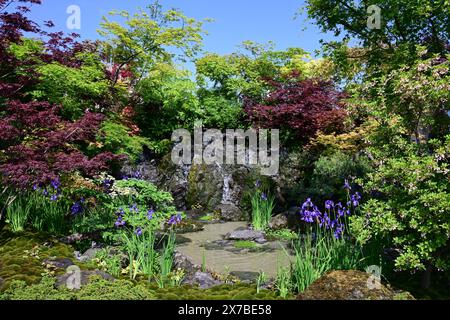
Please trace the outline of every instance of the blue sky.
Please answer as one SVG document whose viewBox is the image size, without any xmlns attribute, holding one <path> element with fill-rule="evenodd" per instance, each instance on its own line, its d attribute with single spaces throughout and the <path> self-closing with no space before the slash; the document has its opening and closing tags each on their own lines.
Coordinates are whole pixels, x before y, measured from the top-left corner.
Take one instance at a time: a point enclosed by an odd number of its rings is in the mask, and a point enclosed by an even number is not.
<svg viewBox="0 0 450 320">
<path fill-rule="evenodd" d="M 319 40 L 323 38 L 330 39 L 331 37 L 321 33 L 303 14 L 294 20 L 295 13 L 305 2 L 298 0 L 159 0 L 165 8 L 179 8 L 188 16 L 198 19 L 211 18 L 216 21 L 206 24 L 205 28 L 209 34 L 204 40 L 204 50 L 224 54 L 230 53 L 236 50 L 236 46 L 245 40 L 251 40 L 262 43 L 274 41 L 278 50 L 290 47 L 300 47 L 310 52 L 320 48 Z M 81 10 L 81 30 L 75 30 L 85 39 L 93 39 L 98 38 L 97 30 L 102 16 L 107 14 L 111 9 L 123 9 L 133 12 L 139 7 L 144 7 L 152 2 L 151 0 L 43 0 L 43 4 L 33 6 L 31 17 L 37 21 L 52 20 L 56 25 L 55 30 L 72 31 L 66 28 L 66 22 L 68 15 L 65 10 L 71 5 L 78 5 Z"/>
</svg>

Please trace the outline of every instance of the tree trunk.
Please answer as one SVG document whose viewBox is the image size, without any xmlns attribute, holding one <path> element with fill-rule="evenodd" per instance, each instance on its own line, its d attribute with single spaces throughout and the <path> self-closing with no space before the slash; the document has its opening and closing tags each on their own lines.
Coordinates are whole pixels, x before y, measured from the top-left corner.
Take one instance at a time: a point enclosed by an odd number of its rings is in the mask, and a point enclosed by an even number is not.
<svg viewBox="0 0 450 320">
<path fill-rule="evenodd" d="M 432 266 L 430 265 L 429 264 L 423 274 L 422 278 L 422 282 L 421 283 L 423 289 L 429 289 L 431 282 L 431 280 Z"/>
</svg>

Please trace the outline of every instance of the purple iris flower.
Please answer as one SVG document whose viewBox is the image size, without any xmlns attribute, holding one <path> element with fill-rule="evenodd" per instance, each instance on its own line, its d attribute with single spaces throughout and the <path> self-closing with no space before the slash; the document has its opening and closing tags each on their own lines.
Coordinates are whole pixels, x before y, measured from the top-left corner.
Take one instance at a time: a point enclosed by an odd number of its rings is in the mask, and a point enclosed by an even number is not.
<svg viewBox="0 0 450 320">
<path fill-rule="evenodd" d="M 359 205 L 361 198 L 360 194 L 357 192 L 353 195 L 351 195 L 351 202 L 354 207 L 360 206 Z"/>
<path fill-rule="evenodd" d="M 81 200 L 76 202 L 71 206 L 71 212 L 74 216 L 75 215 L 79 214 L 83 212 L 83 209 L 82 202 L 84 202 L 84 199 Z"/>
<path fill-rule="evenodd" d="M 343 228 L 342 224 L 338 224 L 335 230 L 334 231 L 334 236 L 337 240 L 338 239 L 342 236 L 343 232 Z"/>
<path fill-rule="evenodd" d="M 325 203 L 325 208 L 328 209 L 334 208 L 335 205 L 333 201 L 329 200 L 326 200 Z"/>
<path fill-rule="evenodd" d="M 261 195 L 261 199 L 264 201 L 268 201 L 266 200 L 268 199 L 266 193 L 262 193 Z"/>
<path fill-rule="evenodd" d="M 124 222 L 122 218 L 120 215 L 117 219 L 116 223 L 115 221 L 115 226 L 118 227 L 124 226 L 126 224 L 125 220 Z"/>
<path fill-rule="evenodd" d="M 173 225 L 175 225 L 181 222 L 182 218 L 180 213 L 179 213 L 176 215 L 171 216 L 171 217 L 168 222 L 168 224 Z"/>
<path fill-rule="evenodd" d="M 344 185 L 344 189 L 347 189 L 349 192 L 351 189 L 351 187 L 347 179 L 345 179 Z"/>
<path fill-rule="evenodd" d="M 54 194 L 52 196 L 51 194 L 50 200 L 52 201 L 56 201 L 58 199 L 58 195 Z"/>
<path fill-rule="evenodd" d="M 139 171 L 135 171 L 137 172 L 134 172 L 133 177 L 137 179 L 139 179 L 143 176 L 142 175 Z"/>
<path fill-rule="evenodd" d="M 150 220 L 154 219 L 153 218 L 153 216 L 155 212 L 153 209 L 149 209 L 151 210 L 148 210 L 147 214 L 147 218 Z"/>
<path fill-rule="evenodd" d="M 137 236 L 141 236 L 143 231 L 142 230 L 139 226 L 135 231 L 135 233 Z"/>
<path fill-rule="evenodd" d="M 314 205 L 311 200 L 312 199 L 308 198 L 307 199 L 302 205 L 302 210 L 307 208 L 309 207 L 313 207 Z"/>
<path fill-rule="evenodd" d="M 51 186 L 56 190 L 60 187 L 60 183 L 59 179 L 55 179 L 51 181 Z"/>
</svg>

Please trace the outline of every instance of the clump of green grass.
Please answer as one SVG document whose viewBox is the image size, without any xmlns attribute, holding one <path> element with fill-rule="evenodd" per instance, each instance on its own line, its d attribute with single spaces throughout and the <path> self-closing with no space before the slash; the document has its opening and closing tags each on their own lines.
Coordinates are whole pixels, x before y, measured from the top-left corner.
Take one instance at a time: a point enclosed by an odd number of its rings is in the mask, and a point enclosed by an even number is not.
<svg viewBox="0 0 450 320">
<path fill-rule="evenodd" d="M 251 197 L 252 211 L 252 225 L 255 230 L 265 230 L 267 227 L 272 216 L 272 212 L 275 206 L 274 203 L 275 197 L 267 194 L 263 192 L 257 192 Z"/>
</svg>

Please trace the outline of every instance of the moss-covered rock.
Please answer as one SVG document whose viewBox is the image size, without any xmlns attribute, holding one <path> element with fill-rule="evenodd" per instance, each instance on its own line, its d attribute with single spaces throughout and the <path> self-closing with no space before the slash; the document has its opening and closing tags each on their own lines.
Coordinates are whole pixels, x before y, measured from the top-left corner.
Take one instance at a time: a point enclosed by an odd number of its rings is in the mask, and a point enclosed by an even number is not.
<svg viewBox="0 0 450 320">
<path fill-rule="evenodd" d="M 204 164 L 193 165 L 189 173 L 188 178 L 187 203 L 189 207 L 200 205 L 207 210 L 213 211 L 222 201 L 223 187 L 223 178 L 220 172 L 212 167 L 214 166 L 208 166 Z"/>
<path fill-rule="evenodd" d="M 29 284 L 34 283 L 42 277 L 42 274 L 48 271 L 46 268 L 44 261 L 49 259 L 64 258 L 69 258 L 73 257 L 73 249 L 71 246 L 61 243 L 49 236 L 44 234 L 40 234 L 28 231 L 15 233 L 5 228 L 0 234 L 0 276 L 4 281 L 4 289 L 8 287 L 11 280 L 22 280 Z"/>
<path fill-rule="evenodd" d="M 381 284 L 378 288 L 367 285 L 370 283 L 370 274 L 364 272 L 353 270 L 341 270 L 337 271 L 332 271 L 326 274 L 314 282 L 302 293 L 297 298 L 301 300 L 377 300 L 414 299 L 409 293 L 403 292 L 397 292 L 390 288 Z"/>
</svg>

